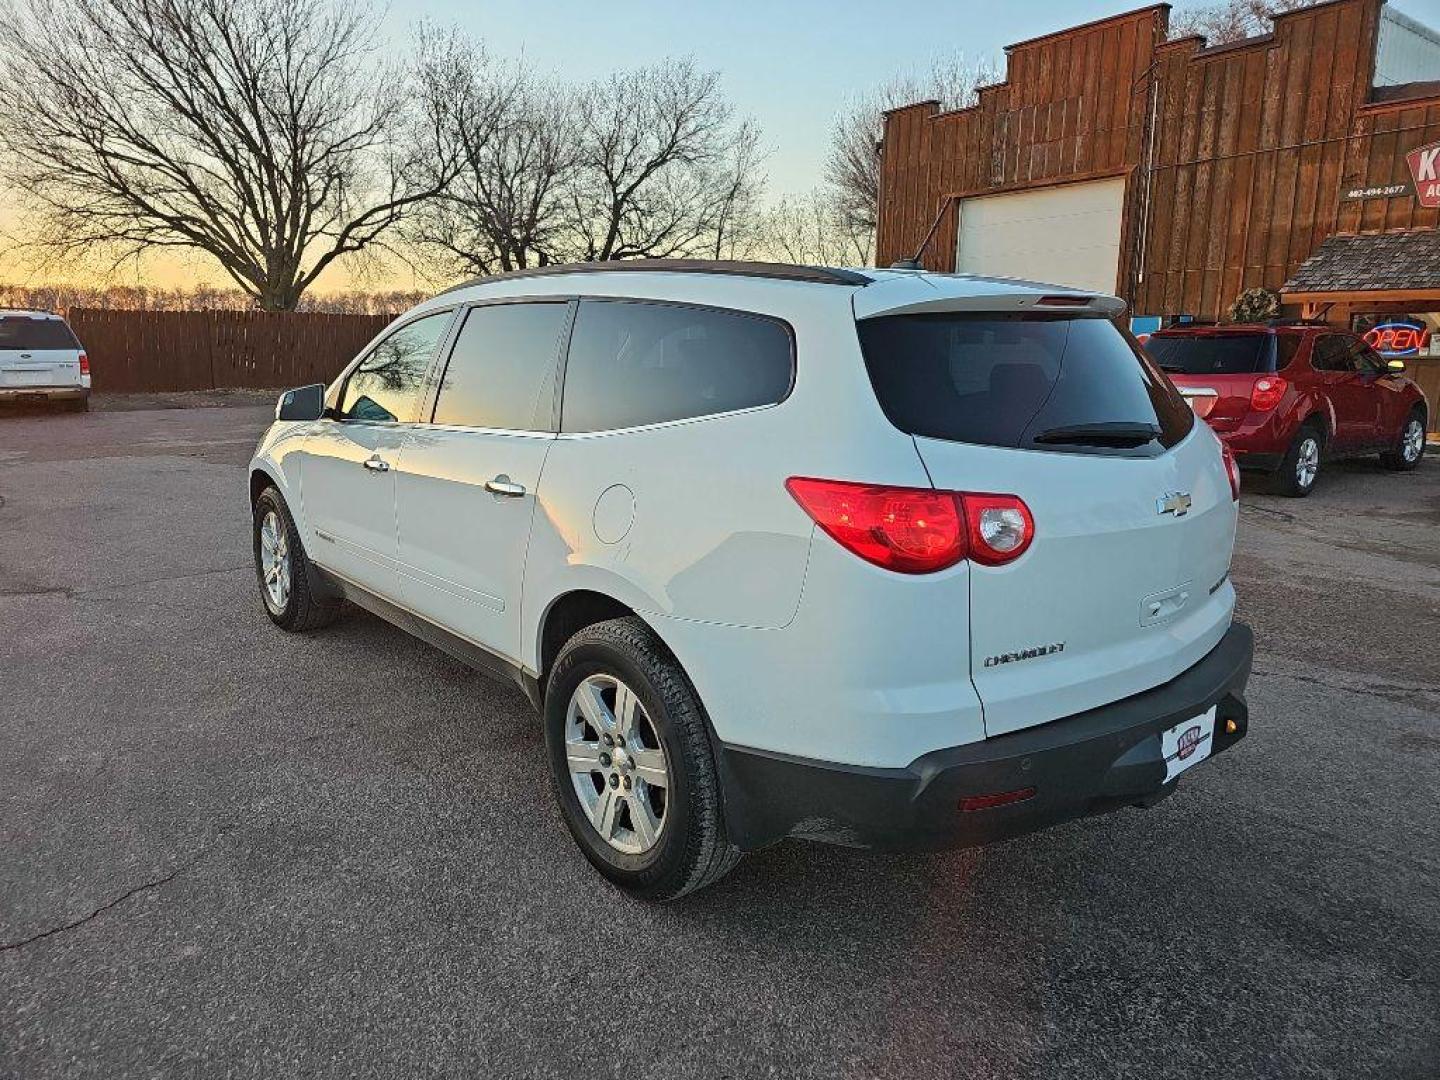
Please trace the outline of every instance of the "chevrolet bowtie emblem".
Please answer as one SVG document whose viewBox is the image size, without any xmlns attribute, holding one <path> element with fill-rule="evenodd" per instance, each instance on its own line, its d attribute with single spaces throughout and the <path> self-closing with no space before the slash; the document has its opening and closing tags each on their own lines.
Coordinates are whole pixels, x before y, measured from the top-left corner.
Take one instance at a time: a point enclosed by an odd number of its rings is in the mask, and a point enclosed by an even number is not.
<svg viewBox="0 0 1440 1080">
<path fill-rule="evenodd" d="M 1157 514 L 1172 514 L 1177 518 L 1187 515 L 1192 505 L 1192 499 L 1189 493 L 1181 492 L 1170 492 L 1156 500 Z"/>
</svg>

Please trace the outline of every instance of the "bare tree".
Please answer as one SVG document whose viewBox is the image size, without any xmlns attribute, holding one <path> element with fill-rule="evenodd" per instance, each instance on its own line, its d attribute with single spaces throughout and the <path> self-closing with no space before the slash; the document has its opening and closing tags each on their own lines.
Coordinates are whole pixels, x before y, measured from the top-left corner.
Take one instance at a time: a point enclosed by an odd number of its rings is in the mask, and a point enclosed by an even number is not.
<svg viewBox="0 0 1440 1080">
<path fill-rule="evenodd" d="M 724 236 L 733 231 L 735 210 L 746 202 L 758 161 L 752 127 L 734 121 L 733 108 L 721 92 L 718 73 L 698 70 L 691 60 L 671 60 L 654 67 L 619 73 L 582 91 L 577 106 L 579 164 L 570 192 L 567 258 L 589 261 L 686 255 L 724 248 Z"/>
<path fill-rule="evenodd" d="M 831 147 L 825 170 L 826 179 L 832 191 L 840 226 L 853 237 L 868 236 L 873 240 L 877 224 L 880 168 L 878 147 L 883 135 L 884 111 L 926 99 L 939 100 L 944 108 L 959 108 L 973 104 L 979 87 L 998 81 L 999 71 L 985 59 L 969 63 L 961 54 L 936 63 L 925 76 L 904 75 L 894 78 L 852 102 L 833 122 Z"/>
<path fill-rule="evenodd" d="M 839 266 L 865 266 L 873 259 L 874 232 L 850 230 L 842 219 L 832 192 L 817 188 L 803 195 L 784 197 L 760 216 L 758 228 L 760 248 L 768 258 L 799 264 Z"/>
<path fill-rule="evenodd" d="M 1295 10 L 1310 5 L 1315 0 L 1224 0 L 1219 3 L 1177 11 L 1171 18 L 1169 35 L 1171 39 L 1197 34 L 1206 38 L 1209 45 L 1225 44 L 1268 32 L 1272 29 L 1271 14 Z"/>
<path fill-rule="evenodd" d="M 576 137 L 574 94 L 561 86 L 541 81 L 522 68 L 492 76 L 481 47 L 456 35 L 441 40 L 427 31 L 427 56 L 447 56 L 454 78 L 428 80 L 428 92 L 445 94 L 449 102 L 447 142 L 459 151 L 460 169 L 448 182 L 440 184 L 436 197 L 421 204 L 401 232 L 431 266 L 448 275 L 481 275 L 545 265 L 560 258 L 561 234 L 568 219 L 568 187 L 574 180 L 580 157 Z M 446 103 L 437 102 L 431 111 L 440 116 Z"/>
<path fill-rule="evenodd" d="M 437 70 L 402 71 L 380 65 L 374 56 L 378 19 L 364 4 L 334 0 L 6 0 L 0 19 L 0 168 L 39 222 L 34 242 L 67 258 L 106 250 L 120 260 L 158 248 L 190 249 L 213 257 L 237 285 L 266 309 L 290 309 L 336 258 L 372 249 L 415 203 L 430 197 L 453 174 L 455 154 L 441 136 L 448 126 L 441 94 L 414 95 L 411 78 L 436 78 Z M 397 150 L 401 131 L 409 128 L 408 155 Z"/>
</svg>

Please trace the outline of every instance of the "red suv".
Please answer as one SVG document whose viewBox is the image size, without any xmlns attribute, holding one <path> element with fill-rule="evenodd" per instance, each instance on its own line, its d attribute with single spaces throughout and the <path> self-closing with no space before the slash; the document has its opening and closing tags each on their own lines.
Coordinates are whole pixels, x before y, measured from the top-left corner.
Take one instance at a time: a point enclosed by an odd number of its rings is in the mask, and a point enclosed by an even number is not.
<svg viewBox="0 0 1440 1080">
<path fill-rule="evenodd" d="M 1291 496 L 1306 496 L 1313 487 L 1323 459 L 1377 453 L 1389 469 L 1414 470 L 1424 453 L 1428 406 L 1415 382 L 1402 376 L 1403 361 L 1387 361 L 1357 336 L 1323 324 L 1303 324 L 1176 327 L 1153 333 L 1144 347 L 1236 457 L 1241 466 L 1271 471 L 1276 491 Z"/>
</svg>

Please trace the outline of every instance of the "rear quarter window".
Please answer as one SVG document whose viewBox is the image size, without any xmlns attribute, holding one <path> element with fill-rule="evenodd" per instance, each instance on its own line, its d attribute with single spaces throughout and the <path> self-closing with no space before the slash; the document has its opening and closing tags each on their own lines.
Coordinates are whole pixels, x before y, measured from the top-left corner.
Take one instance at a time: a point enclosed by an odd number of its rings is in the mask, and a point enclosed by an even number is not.
<svg viewBox="0 0 1440 1080">
<path fill-rule="evenodd" d="M 863 320 L 858 325 L 863 355 L 879 403 L 892 423 L 909 434 L 958 442 L 1037 450 L 1153 456 L 1178 443 L 1193 428 L 1193 414 L 1168 379 L 1161 375 L 1130 337 L 1106 319 L 986 314 L 892 316 Z"/>
<path fill-rule="evenodd" d="M 22 316 L 0 317 L 0 350 L 76 350 L 80 348 L 78 341 L 66 323 L 59 319 L 39 319 Z"/>
<path fill-rule="evenodd" d="M 645 301 L 584 300 L 579 305 L 566 363 L 562 411 L 563 432 L 590 432 L 622 429 L 719 414 L 778 403 L 788 395 L 793 377 L 793 348 L 788 326 L 774 319 L 737 312 Z"/>
</svg>

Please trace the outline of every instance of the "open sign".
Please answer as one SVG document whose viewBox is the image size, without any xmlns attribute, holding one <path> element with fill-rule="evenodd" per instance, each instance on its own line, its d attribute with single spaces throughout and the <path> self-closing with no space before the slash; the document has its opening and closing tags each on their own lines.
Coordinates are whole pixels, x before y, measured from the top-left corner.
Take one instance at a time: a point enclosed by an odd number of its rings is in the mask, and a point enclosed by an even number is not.
<svg viewBox="0 0 1440 1080">
<path fill-rule="evenodd" d="M 1428 345 L 1430 338 L 1430 330 L 1426 327 L 1406 323 L 1392 322 L 1378 325 L 1367 331 L 1362 337 L 1368 344 L 1383 356 L 1412 356 L 1417 354 Z"/>
</svg>

